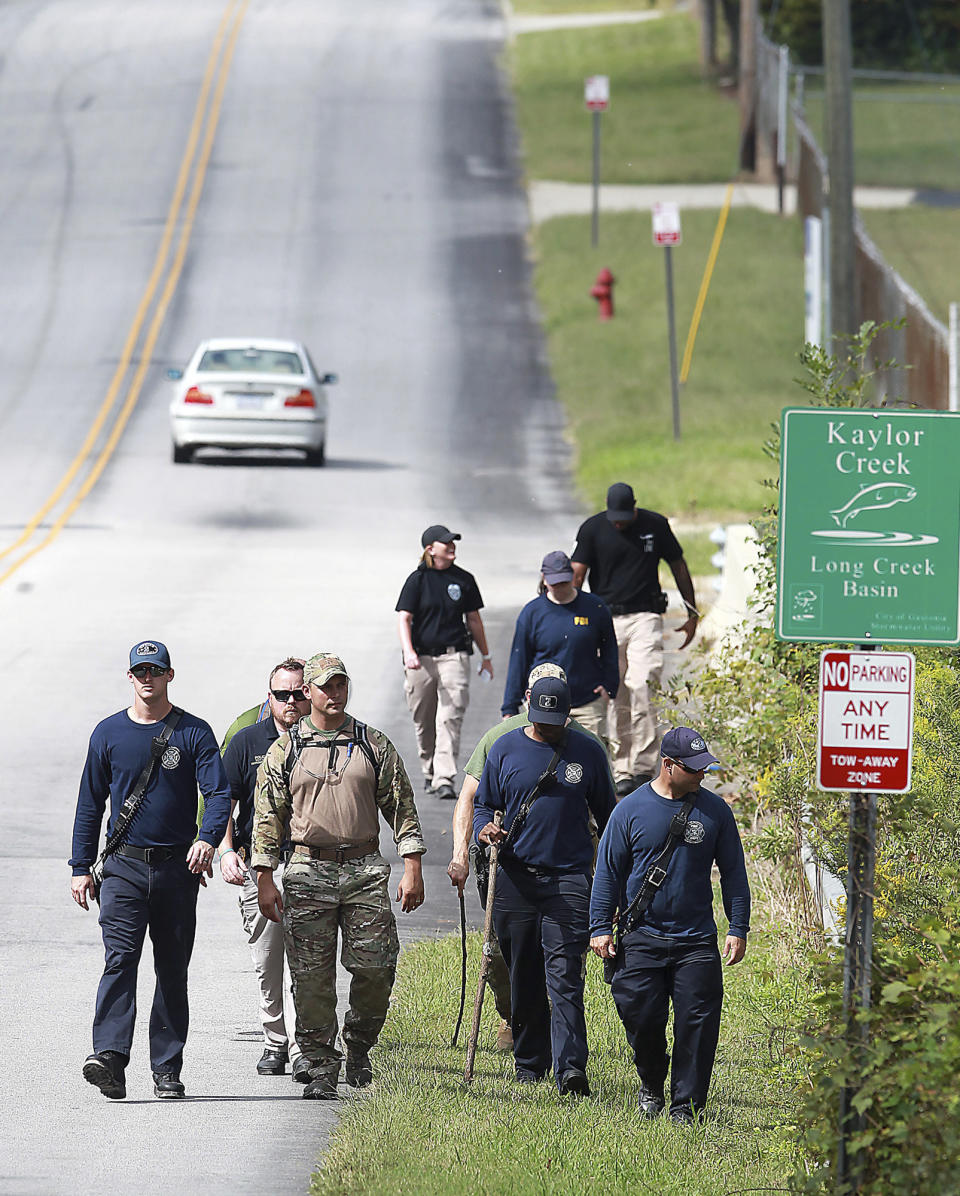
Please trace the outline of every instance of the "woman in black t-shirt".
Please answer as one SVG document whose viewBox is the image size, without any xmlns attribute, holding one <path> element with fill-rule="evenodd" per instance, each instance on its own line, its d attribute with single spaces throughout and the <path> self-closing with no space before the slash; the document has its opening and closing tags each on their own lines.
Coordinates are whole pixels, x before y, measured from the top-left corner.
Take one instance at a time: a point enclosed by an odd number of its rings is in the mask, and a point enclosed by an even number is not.
<svg viewBox="0 0 960 1196">
<path fill-rule="evenodd" d="M 493 669 L 480 612 L 483 604 L 474 576 L 455 564 L 455 542 L 462 537 L 442 525 L 433 525 L 425 530 L 420 540 L 424 550 L 418 567 L 405 581 L 396 606 L 405 673 L 405 694 L 414 722 L 420 759 L 427 789 L 440 798 L 453 799 L 461 726 L 469 698 L 469 660 L 475 642 L 482 655 L 479 672 L 492 679 Z"/>
</svg>

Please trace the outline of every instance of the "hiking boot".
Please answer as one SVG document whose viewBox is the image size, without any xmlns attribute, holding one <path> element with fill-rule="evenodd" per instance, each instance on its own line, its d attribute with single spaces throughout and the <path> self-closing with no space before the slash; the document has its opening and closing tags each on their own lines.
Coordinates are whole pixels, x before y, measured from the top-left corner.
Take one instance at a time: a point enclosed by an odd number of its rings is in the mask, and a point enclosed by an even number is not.
<svg viewBox="0 0 960 1196">
<path fill-rule="evenodd" d="M 696 1124 L 697 1116 L 692 1106 L 686 1105 L 677 1107 L 671 1108 L 669 1114 L 670 1121 L 683 1126 L 692 1126 Z"/>
<path fill-rule="evenodd" d="M 502 1019 L 496 1035 L 496 1050 L 499 1052 L 512 1052 L 514 1044 L 511 1025 L 507 1020 Z"/>
<path fill-rule="evenodd" d="M 305 1085 L 302 1095 L 304 1099 L 327 1100 L 338 1100 L 337 1082 L 339 1069 L 332 1071 L 325 1071 L 314 1074 Z"/>
<path fill-rule="evenodd" d="M 106 1098 L 113 1099 L 123 1099 L 126 1095 L 125 1076 L 126 1056 L 114 1051 L 104 1051 L 91 1054 L 84 1062 L 82 1073 L 85 1080 L 99 1089 Z"/>
<path fill-rule="evenodd" d="M 305 1084 L 310 1081 L 311 1061 L 301 1054 L 293 1064 L 291 1071 L 291 1077 L 294 1082 Z"/>
<path fill-rule="evenodd" d="M 589 1096 L 590 1092 L 588 1080 L 584 1072 L 576 1068 L 571 1068 L 564 1073 L 559 1082 L 559 1092 L 561 1096 L 567 1095 L 576 1096 Z"/>
<path fill-rule="evenodd" d="M 517 1069 L 515 1073 L 515 1079 L 518 1084 L 531 1085 L 541 1082 L 544 1078 L 543 1072 L 539 1074 L 529 1070 L 523 1069 Z"/>
<path fill-rule="evenodd" d="M 276 1048 L 266 1047 L 256 1067 L 258 1075 L 276 1076 L 285 1074 L 288 1053 L 287 1048 Z"/>
<path fill-rule="evenodd" d="M 177 1074 L 153 1072 L 154 1088 L 155 1096 L 160 1099 L 176 1099 L 185 1097 L 185 1089 Z"/>
<path fill-rule="evenodd" d="M 655 1092 L 642 1084 L 638 1094 L 638 1109 L 643 1119 L 653 1119 L 657 1117 L 663 1112 L 665 1105 L 664 1096 Z"/>
<path fill-rule="evenodd" d="M 455 800 L 457 796 L 453 786 L 450 782 L 442 782 L 433 788 L 433 796 L 441 800 Z"/>
<path fill-rule="evenodd" d="M 616 782 L 615 789 L 615 795 L 619 800 L 633 792 L 635 786 L 633 778 L 629 777 Z"/>
<path fill-rule="evenodd" d="M 350 1086 L 358 1088 L 370 1085 L 372 1081 L 372 1069 L 368 1053 L 362 1050 L 354 1051 L 348 1048 L 346 1055 L 345 1072 L 346 1083 Z"/>
</svg>

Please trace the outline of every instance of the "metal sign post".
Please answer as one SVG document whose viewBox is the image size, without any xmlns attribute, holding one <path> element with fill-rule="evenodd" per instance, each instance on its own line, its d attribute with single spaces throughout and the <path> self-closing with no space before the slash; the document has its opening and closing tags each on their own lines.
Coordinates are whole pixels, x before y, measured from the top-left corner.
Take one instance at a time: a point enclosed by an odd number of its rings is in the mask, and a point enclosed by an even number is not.
<svg viewBox="0 0 960 1196">
<path fill-rule="evenodd" d="M 598 245 L 599 225 L 599 196 L 601 129 L 601 114 L 609 107 L 609 78 L 605 76 L 590 76 L 585 81 L 585 100 L 586 106 L 593 116 L 593 150 L 591 243 L 594 248 Z"/>
<path fill-rule="evenodd" d="M 653 243 L 665 249 L 665 274 L 672 403 L 673 437 L 676 442 L 681 438 L 680 421 L 679 382 L 677 360 L 671 248 L 682 241 L 679 207 L 672 203 L 656 203 L 653 208 Z"/>
</svg>

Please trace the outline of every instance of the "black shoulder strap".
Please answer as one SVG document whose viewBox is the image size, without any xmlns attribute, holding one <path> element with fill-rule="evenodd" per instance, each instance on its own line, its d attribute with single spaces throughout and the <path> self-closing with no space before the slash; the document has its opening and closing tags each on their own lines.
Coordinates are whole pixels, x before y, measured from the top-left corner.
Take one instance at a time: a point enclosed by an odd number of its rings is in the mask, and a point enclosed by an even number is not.
<svg viewBox="0 0 960 1196">
<path fill-rule="evenodd" d="M 380 765 L 369 739 L 367 725 L 354 718 L 354 740 L 366 756 L 374 771 L 377 785 L 379 787 L 380 771 Z"/>
<path fill-rule="evenodd" d="M 634 899 L 618 919 L 618 935 L 621 939 L 638 925 L 656 893 L 664 882 L 671 859 L 685 832 L 688 819 L 696 798 L 696 793 L 685 800 L 681 809 L 672 818 L 668 835 L 660 851 L 649 867 Z"/>
<path fill-rule="evenodd" d="M 170 738 L 184 713 L 182 709 L 174 706 L 158 734 L 152 739 L 150 759 L 141 772 L 133 788 L 123 803 L 112 832 L 101 854 L 101 860 L 115 851 L 123 842 L 135 816 L 141 805 L 157 763 L 163 756 Z"/>
<path fill-rule="evenodd" d="M 289 741 L 288 748 L 285 754 L 282 772 L 285 789 L 289 791 L 292 772 L 303 751 L 303 742 L 299 730 L 299 723 L 295 723 L 288 731 Z"/>
<path fill-rule="evenodd" d="M 567 736 L 566 732 L 557 746 L 549 763 L 520 807 L 512 822 L 506 837 L 500 845 L 501 851 L 511 845 L 521 831 L 533 805 L 549 782 L 556 779 L 556 765 L 561 753 L 566 745 Z"/>
</svg>

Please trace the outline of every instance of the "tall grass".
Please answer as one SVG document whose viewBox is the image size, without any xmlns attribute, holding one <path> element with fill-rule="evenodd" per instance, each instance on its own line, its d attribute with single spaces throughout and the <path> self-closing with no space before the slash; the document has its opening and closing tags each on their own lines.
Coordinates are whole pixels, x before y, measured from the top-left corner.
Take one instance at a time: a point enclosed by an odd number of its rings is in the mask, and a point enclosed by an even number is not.
<svg viewBox="0 0 960 1196">
<path fill-rule="evenodd" d="M 743 1189 L 782 1190 L 797 1160 L 794 1129 L 797 1079 L 788 1030 L 807 1006 L 801 978 L 784 960 L 773 939 L 753 935 L 747 960 L 725 973 L 727 989 L 722 1037 L 705 1124 L 691 1130 L 664 1119 L 644 1123 L 636 1110 L 637 1081 L 620 1024 L 595 958 L 588 959 L 586 996 L 592 1096 L 578 1101 L 559 1097 L 552 1082 L 520 1087 L 514 1082 L 512 1057 L 492 1050 L 497 1021 L 491 1000 L 487 1001 L 473 1084 L 463 1083 L 465 1033 L 455 1051 L 449 1045 L 460 980 L 459 940 L 452 936 L 403 953 L 393 1007 L 374 1058 L 374 1088 L 347 1106 L 311 1190 L 317 1196 L 353 1193 L 458 1196 L 479 1193 L 657 1193 L 661 1196 L 724 1196 Z M 480 936 L 472 935 L 470 985 L 475 984 Z"/>
</svg>

